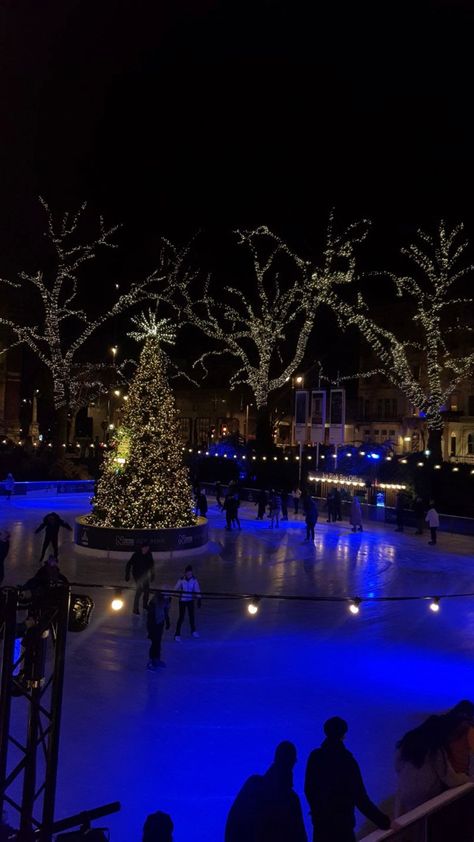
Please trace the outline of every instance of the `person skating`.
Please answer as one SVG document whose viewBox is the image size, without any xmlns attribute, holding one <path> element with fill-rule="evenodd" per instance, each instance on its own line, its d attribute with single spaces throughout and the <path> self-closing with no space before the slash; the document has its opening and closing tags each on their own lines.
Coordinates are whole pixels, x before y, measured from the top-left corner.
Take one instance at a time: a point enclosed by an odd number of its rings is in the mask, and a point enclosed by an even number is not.
<svg viewBox="0 0 474 842">
<path fill-rule="evenodd" d="M 330 489 L 327 494 L 326 503 L 327 501 L 327 522 L 330 523 L 335 521 L 335 508 L 334 493 L 332 489 Z"/>
<path fill-rule="evenodd" d="M 425 515 L 424 506 L 422 498 L 418 496 L 414 502 L 413 509 L 415 517 L 416 525 L 416 535 L 423 535 L 424 519 Z"/>
<path fill-rule="evenodd" d="M 12 473 L 8 473 L 6 478 L 4 482 L 4 486 L 6 494 L 7 501 L 9 502 L 11 501 L 11 497 L 14 492 L 15 485 L 15 481 Z"/>
<path fill-rule="evenodd" d="M 222 487 L 220 482 L 216 482 L 215 485 L 215 496 L 217 505 L 220 511 L 224 510 L 223 509 L 222 498 Z"/>
<path fill-rule="evenodd" d="M 154 560 L 148 544 L 144 542 L 132 555 L 127 564 L 125 570 L 125 580 L 130 582 L 130 575 L 132 575 L 136 585 L 133 608 L 133 613 L 137 615 L 140 613 L 140 598 L 143 594 L 143 609 L 146 610 L 148 605 L 150 589 L 150 584 L 154 579 Z"/>
<path fill-rule="evenodd" d="M 196 629 L 195 618 L 195 607 L 194 602 L 196 598 L 199 609 L 201 606 L 201 596 L 200 587 L 198 581 L 194 576 L 192 566 L 187 565 L 184 574 L 178 581 L 175 587 L 175 591 L 179 592 L 179 614 L 175 634 L 175 641 L 181 642 L 181 629 L 187 609 L 192 636 L 198 639 L 199 635 Z"/>
<path fill-rule="evenodd" d="M 299 508 L 302 492 L 300 488 L 296 486 L 293 492 L 293 493 L 294 515 L 298 515 Z"/>
<path fill-rule="evenodd" d="M 281 501 L 281 511 L 282 513 L 281 520 L 288 520 L 288 490 L 282 490 L 280 495 Z"/>
<path fill-rule="evenodd" d="M 350 522 L 352 527 L 353 532 L 357 532 L 357 527 L 361 531 L 363 531 L 362 520 L 362 511 L 360 502 L 357 496 L 354 496 L 351 502 L 350 518 Z"/>
<path fill-rule="evenodd" d="M 286 741 L 279 744 L 276 749 L 273 763 L 264 775 L 252 775 L 245 783 L 237 795 L 228 814 L 225 831 L 225 842 L 308 842 L 299 798 L 293 788 L 293 768 L 297 759 L 295 745 Z"/>
<path fill-rule="evenodd" d="M 437 531 L 439 527 L 439 515 L 434 505 L 434 501 L 430 501 L 429 508 L 425 520 L 428 524 L 430 529 L 431 539 L 428 543 L 431 545 L 436 545 L 437 541 Z"/>
<path fill-rule="evenodd" d="M 49 545 L 51 544 L 55 557 L 58 558 L 58 539 L 59 529 L 62 528 L 72 531 L 71 527 L 68 523 L 61 519 L 57 513 L 52 512 L 45 516 L 39 527 L 35 530 L 35 534 L 37 534 L 43 530 L 46 530 L 39 562 L 40 564 L 43 560 L 44 556 Z"/>
<path fill-rule="evenodd" d="M 281 504 L 281 499 L 278 493 L 273 489 L 272 489 L 269 500 L 269 514 L 271 521 L 269 528 L 279 528 L 279 519 Z"/>
<path fill-rule="evenodd" d="M 305 507 L 306 541 L 314 541 L 315 535 L 315 528 L 318 517 L 318 511 L 315 500 L 312 497 L 308 496 Z"/>
<path fill-rule="evenodd" d="M 196 504 L 197 512 L 201 517 L 205 517 L 207 513 L 208 509 L 207 495 L 206 494 L 205 489 L 200 489 L 196 497 Z"/>
<path fill-rule="evenodd" d="M 239 530 L 241 528 L 238 516 L 239 500 L 236 492 L 234 492 L 229 486 L 229 490 L 224 501 L 223 509 L 224 509 L 226 517 L 226 529 L 230 531 L 233 525 L 237 525 Z"/>
<path fill-rule="evenodd" d="M 257 512 L 257 519 L 263 520 L 265 516 L 266 508 L 268 501 L 268 497 L 267 493 L 265 489 L 260 489 L 257 495 L 255 505 L 258 505 Z"/>
<path fill-rule="evenodd" d="M 164 628 L 170 629 L 169 609 L 170 599 L 163 591 L 157 591 L 152 597 L 148 605 L 147 628 L 148 636 L 150 643 L 148 669 L 154 670 L 165 665 L 161 658 L 161 645 Z"/>
<path fill-rule="evenodd" d="M 310 808 L 314 832 L 313 842 L 355 842 L 355 807 L 381 829 L 389 829 L 391 824 L 390 819 L 372 803 L 366 791 L 358 764 L 352 754 L 345 747 L 343 741 L 348 729 L 347 723 L 342 718 L 335 716 L 326 721 L 323 728 L 326 738 L 320 748 L 312 751 L 307 762 L 304 791 Z"/>
<path fill-rule="evenodd" d="M 0 533 L 0 584 L 2 583 L 5 575 L 5 570 L 4 563 L 9 551 L 10 543 L 10 533 L 6 530 L 1 530 Z"/>
<path fill-rule="evenodd" d="M 336 488 L 334 492 L 333 498 L 334 504 L 334 521 L 342 521 L 342 497 L 340 489 Z"/>
</svg>

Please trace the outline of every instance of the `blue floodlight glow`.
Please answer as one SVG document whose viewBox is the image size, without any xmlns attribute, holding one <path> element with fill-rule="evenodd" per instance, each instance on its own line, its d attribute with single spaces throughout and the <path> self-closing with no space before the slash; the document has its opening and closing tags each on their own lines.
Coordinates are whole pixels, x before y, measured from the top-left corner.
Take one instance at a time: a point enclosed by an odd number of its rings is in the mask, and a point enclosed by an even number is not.
<svg viewBox="0 0 474 842">
<path fill-rule="evenodd" d="M 369 458 L 376 460 L 380 459 L 380 454 L 373 452 L 372 451 L 369 455 Z"/>
</svg>

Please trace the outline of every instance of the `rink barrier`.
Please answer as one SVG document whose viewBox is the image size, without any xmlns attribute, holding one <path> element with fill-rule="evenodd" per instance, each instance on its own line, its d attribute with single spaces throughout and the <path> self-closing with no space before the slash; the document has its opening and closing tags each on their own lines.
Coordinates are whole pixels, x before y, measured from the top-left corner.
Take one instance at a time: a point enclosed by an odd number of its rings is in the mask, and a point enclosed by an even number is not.
<svg viewBox="0 0 474 842">
<path fill-rule="evenodd" d="M 14 489 L 12 493 L 14 496 L 21 495 L 28 495 L 37 493 L 66 494 L 78 494 L 87 493 L 94 494 L 95 480 L 48 480 L 46 481 L 15 481 Z M 0 495 L 4 497 L 7 493 L 4 481 L 0 485 Z"/>
<path fill-rule="evenodd" d="M 178 528 L 158 529 L 135 529 L 137 530 L 103 527 L 88 523 L 87 515 L 75 518 L 75 543 L 80 547 L 88 549 L 118 552 L 132 552 L 140 544 L 147 543 L 153 552 L 180 552 L 191 551 L 207 545 L 208 541 L 208 522 L 206 518 L 198 517 L 196 525 Z"/>
<path fill-rule="evenodd" d="M 472 833 L 469 838 L 474 839 L 474 783 L 469 783 L 450 789 L 438 796 L 429 800 L 410 811 L 396 818 L 399 828 L 387 831 L 377 830 L 360 838 L 358 842 L 384 842 L 389 839 L 393 842 L 429 842 L 434 839 L 438 842 L 456 842 L 456 826 L 464 832 L 468 830 Z"/>
</svg>

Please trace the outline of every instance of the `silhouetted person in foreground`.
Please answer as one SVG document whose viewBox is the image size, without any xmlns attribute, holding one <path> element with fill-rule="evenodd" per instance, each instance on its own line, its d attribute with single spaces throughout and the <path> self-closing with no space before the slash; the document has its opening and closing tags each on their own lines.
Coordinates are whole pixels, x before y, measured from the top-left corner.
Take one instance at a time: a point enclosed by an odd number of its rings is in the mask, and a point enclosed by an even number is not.
<svg viewBox="0 0 474 842">
<path fill-rule="evenodd" d="M 171 818 L 168 814 L 158 811 L 147 816 L 143 829 L 142 842 L 172 842 L 174 826 Z"/>
<path fill-rule="evenodd" d="M 42 562 L 49 544 L 51 544 L 55 557 L 58 558 L 58 536 L 60 527 L 72 531 L 71 527 L 68 523 L 61 519 L 57 513 L 52 512 L 45 516 L 39 527 L 35 530 L 35 534 L 37 534 L 43 530 L 46 530 L 39 562 L 40 564 Z"/>
<path fill-rule="evenodd" d="M 295 746 L 291 743 L 284 741 L 277 746 L 273 763 L 264 775 L 253 775 L 247 780 L 238 794 L 228 814 L 225 832 L 225 842 L 307 842 L 300 801 L 293 788 L 293 768 L 297 759 Z"/>
<path fill-rule="evenodd" d="M 308 760 L 305 779 L 305 794 L 310 807 L 314 831 L 313 842 L 355 842 L 354 828 L 355 824 L 355 807 L 381 829 L 389 829 L 391 824 L 390 819 L 371 802 L 365 789 L 360 770 L 355 758 L 345 747 L 343 741 L 348 729 L 347 723 L 339 717 L 332 717 L 324 723 L 326 738 L 320 748 L 312 751 Z"/>
</svg>

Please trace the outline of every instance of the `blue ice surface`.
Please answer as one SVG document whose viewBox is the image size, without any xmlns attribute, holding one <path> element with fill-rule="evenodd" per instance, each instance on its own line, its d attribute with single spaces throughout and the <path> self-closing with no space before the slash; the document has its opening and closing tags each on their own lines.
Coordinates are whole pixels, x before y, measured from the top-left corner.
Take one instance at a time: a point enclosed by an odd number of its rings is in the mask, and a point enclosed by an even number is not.
<svg viewBox="0 0 474 842">
<path fill-rule="evenodd" d="M 304 768 L 309 751 L 323 740 L 322 723 L 336 713 L 349 721 L 347 744 L 359 760 L 370 796 L 389 809 L 396 783 L 393 766 L 395 740 L 429 713 L 446 709 L 461 698 L 473 697 L 474 598 L 443 599 L 438 615 L 429 610 L 427 600 L 379 603 L 371 597 L 402 595 L 430 596 L 472 592 L 474 540 L 460 536 L 440 535 L 438 547 L 428 547 L 428 539 L 374 525 L 354 536 L 346 523 L 327 525 L 322 513 L 314 544 L 303 543 L 305 531 L 302 515 L 269 530 L 269 521 L 255 521 L 256 508 L 249 505 L 241 508 L 242 531 L 225 532 L 223 518 L 211 501 L 209 553 L 191 559 L 203 590 L 364 598 L 359 616 L 350 615 L 344 602 L 263 601 L 257 617 L 249 618 L 244 602 L 205 599 L 198 617 L 200 640 L 193 640 L 185 624 L 182 644 L 173 642 L 173 628 L 165 636 L 162 654 L 168 666 L 157 674 L 145 671 L 148 648 L 143 617 L 131 616 L 131 592 L 124 612 L 114 615 L 109 606 L 110 591 L 91 591 L 97 605 L 88 631 L 69 637 L 63 712 L 56 818 L 118 799 L 123 803 L 121 813 L 108 819 L 112 842 L 140 841 L 144 816 L 158 808 L 171 814 L 175 822 L 175 842 L 212 842 L 223 839 L 224 820 L 233 798 L 248 775 L 264 771 L 271 762 L 275 745 L 290 738 L 299 750 L 294 780 L 310 827 L 303 791 Z M 41 498 L 18 498 L 0 503 L 0 526 L 12 530 L 12 549 L 7 561 L 6 583 L 22 582 L 33 572 L 43 536 L 32 534 L 46 512 L 54 510 L 72 524 L 74 515 L 88 511 L 88 495 L 48 495 Z M 81 552 L 72 544 L 71 533 L 61 530 L 60 566 L 71 580 L 123 585 L 124 560 Z M 156 560 L 156 584 L 174 585 L 186 562 L 181 557 Z M 15 700 L 14 721 L 20 732 L 25 723 L 21 700 Z M 177 605 L 172 605 L 172 624 L 176 621 Z"/>
</svg>

